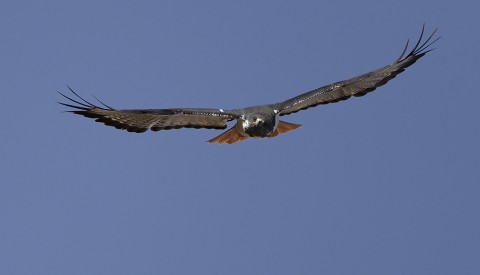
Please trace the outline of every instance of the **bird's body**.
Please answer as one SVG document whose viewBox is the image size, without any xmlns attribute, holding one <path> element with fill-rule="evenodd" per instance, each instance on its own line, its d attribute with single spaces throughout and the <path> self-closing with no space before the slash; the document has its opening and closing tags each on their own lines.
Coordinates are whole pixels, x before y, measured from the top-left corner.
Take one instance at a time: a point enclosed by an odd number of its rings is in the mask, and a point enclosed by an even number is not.
<svg viewBox="0 0 480 275">
<path fill-rule="evenodd" d="M 277 110 L 268 105 L 264 105 L 262 106 L 257 106 L 245 108 L 240 110 L 241 115 L 237 122 L 241 127 L 239 127 L 242 134 L 251 137 L 267 137 L 271 135 L 277 128 L 279 123 L 279 110 Z"/>
<path fill-rule="evenodd" d="M 237 120 L 236 125 L 220 135 L 210 140 L 209 143 L 231 144 L 251 137 L 256 138 L 274 137 L 297 128 L 301 125 L 287 122 L 280 120 L 280 116 L 288 115 L 314 106 L 346 100 L 352 96 L 362 96 L 383 85 L 433 49 L 428 49 L 438 38 L 430 42 L 436 30 L 421 44 L 424 32 L 422 28 L 422 33 L 417 43 L 411 52 L 404 57 L 408 43 L 400 57 L 393 63 L 384 67 L 348 80 L 341 81 L 327 85 L 279 103 L 267 105 L 256 106 L 233 110 L 189 108 L 160 109 L 117 110 L 100 102 L 104 107 L 97 106 L 85 100 L 70 89 L 73 94 L 79 98 L 77 100 L 62 94 L 60 94 L 77 105 L 63 103 L 59 104 L 74 108 L 73 113 L 93 118 L 97 121 L 116 128 L 139 133 L 144 132 L 149 129 L 155 131 L 182 128 L 195 128 L 226 129 L 228 121 Z"/>
</svg>

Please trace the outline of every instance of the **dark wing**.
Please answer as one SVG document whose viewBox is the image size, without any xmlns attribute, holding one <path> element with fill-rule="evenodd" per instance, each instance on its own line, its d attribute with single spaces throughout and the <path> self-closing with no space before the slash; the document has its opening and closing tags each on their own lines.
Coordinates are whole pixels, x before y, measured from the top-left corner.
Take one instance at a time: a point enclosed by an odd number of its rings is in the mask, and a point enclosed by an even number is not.
<svg viewBox="0 0 480 275">
<path fill-rule="evenodd" d="M 322 104 L 326 104 L 345 100 L 353 96 L 359 97 L 368 93 L 385 84 L 414 63 L 419 59 L 432 50 L 428 48 L 440 38 L 437 38 L 431 41 L 436 31 L 436 29 L 422 44 L 422 40 L 424 33 L 424 25 L 419 40 L 413 49 L 404 58 L 404 55 L 408 47 L 408 41 L 400 57 L 393 63 L 384 67 L 348 80 L 337 82 L 311 91 L 300 95 L 286 101 L 271 105 L 280 111 L 280 115 L 287 115 L 293 113 Z"/>
<path fill-rule="evenodd" d="M 63 103 L 59 102 L 60 104 L 76 109 L 69 112 L 90 118 L 94 118 L 96 122 L 101 122 L 106 125 L 132 132 L 141 133 L 150 129 L 154 131 L 184 128 L 197 128 L 224 129 L 227 127 L 226 122 L 233 120 L 239 117 L 235 112 L 218 109 L 188 109 L 184 108 L 172 109 L 149 109 L 127 110 L 118 110 L 110 107 L 99 101 L 104 107 L 97 106 L 83 99 L 69 87 L 70 91 L 79 99 L 77 100 L 73 99 L 61 93 L 61 95 L 72 102 L 72 104 Z"/>
</svg>

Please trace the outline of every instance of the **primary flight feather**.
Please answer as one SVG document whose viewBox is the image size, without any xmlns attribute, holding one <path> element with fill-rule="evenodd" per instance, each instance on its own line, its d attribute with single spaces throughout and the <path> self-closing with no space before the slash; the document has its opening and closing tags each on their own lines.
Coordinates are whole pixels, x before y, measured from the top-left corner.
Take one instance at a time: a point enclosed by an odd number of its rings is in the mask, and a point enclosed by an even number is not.
<svg viewBox="0 0 480 275">
<path fill-rule="evenodd" d="M 106 125 L 131 132 L 142 133 L 149 129 L 154 131 L 184 128 L 226 129 L 228 121 L 236 120 L 237 122 L 232 128 L 209 141 L 210 143 L 231 144 L 251 137 L 260 138 L 273 137 L 297 128 L 301 125 L 286 122 L 279 119 L 280 116 L 288 115 L 314 106 L 346 100 L 352 96 L 362 96 L 385 84 L 433 49 L 429 47 L 440 38 L 433 39 L 436 30 L 423 42 L 424 30 L 423 26 L 421 34 L 415 46 L 406 56 L 408 42 L 399 58 L 389 65 L 353 78 L 327 85 L 279 103 L 256 106 L 232 110 L 193 108 L 147 109 L 117 110 L 99 101 L 102 106 L 98 106 L 87 101 L 81 97 L 69 87 L 70 92 L 77 98 L 73 98 L 61 93 L 71 103 L 59 103 L 74 109 L 69 112 L 91 118 Z"/>
</svg>

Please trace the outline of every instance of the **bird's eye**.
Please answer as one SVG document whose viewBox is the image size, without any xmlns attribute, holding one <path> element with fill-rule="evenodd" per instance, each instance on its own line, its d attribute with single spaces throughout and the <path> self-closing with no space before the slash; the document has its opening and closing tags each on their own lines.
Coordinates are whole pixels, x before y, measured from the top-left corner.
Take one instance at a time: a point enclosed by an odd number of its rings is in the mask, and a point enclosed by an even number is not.
<svg viewBox="0 0 480 275">
<path fill-rule="evenodd" d="M 253 117 L 253 120 L 256 121 L 257 121 L 258 118 L 257 117 Z"/>
</svg>

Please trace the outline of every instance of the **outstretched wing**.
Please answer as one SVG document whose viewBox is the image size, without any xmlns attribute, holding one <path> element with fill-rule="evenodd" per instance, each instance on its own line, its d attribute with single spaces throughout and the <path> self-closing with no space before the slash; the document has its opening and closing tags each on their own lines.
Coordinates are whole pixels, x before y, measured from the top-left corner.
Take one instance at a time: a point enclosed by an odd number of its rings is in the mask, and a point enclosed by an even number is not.
<svg viewBox="0 0 480 275">
<path fill-rule="evenodd" d="M 432 50 L 428 48 L 440 38 L 437 38 L 431 41 L 436 31 L 436 29 L 422 44 L 422 40 L 424 33 L 424 25 L 419 40 L 413 49 L 405 56 L 404 55 L 408 47 L 408 41 L 400 57 L 393 63 L 377 70 L 361 75 L 351 79 L 338 82 L 322 87 L 300 95 L 283 102 L 271 105 L 280 111 L 280 115 L 287 115 L 293 113 L 322 104 L 326 104 L 345 100 L 353 96 L 359 97 L 368 93 L 385 84 L 414 63 L 419 59 Z"/>
<path fill-rule="evenodd" d="M 127 110 L 118 110 L 110 107 L 99 101 L 104 107 L 97 106 L 83 99 L 69 87 L 70 91 L 78 98 L 78 101 L 61 93 L 60 94 L 71 102 L 71 104 L 63 103 L 59 102 L 60 104 L 76 109 L 69 112 L 91 118 L 106 125 L 132 132 L 141 133 L 150 129 L 154 131 L 184 128 L 195 128 L 226 129 L 226 122 L 236 119 L 239 115 L 232 111 L 225 111 L 221 109 L 199 109 L 189 108 L 167 109 L 149 109 Z"/>
</svg>

